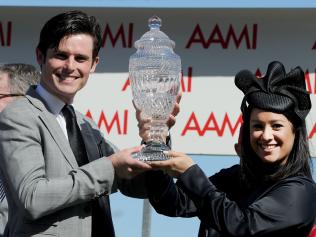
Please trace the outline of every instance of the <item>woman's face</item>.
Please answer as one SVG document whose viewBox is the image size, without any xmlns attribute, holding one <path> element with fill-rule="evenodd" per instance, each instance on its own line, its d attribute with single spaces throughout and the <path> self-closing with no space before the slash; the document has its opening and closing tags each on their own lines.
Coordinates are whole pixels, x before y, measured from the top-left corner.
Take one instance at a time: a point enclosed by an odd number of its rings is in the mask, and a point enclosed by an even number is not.
<svg viewBox="0 0 316 237">
<path fill-rule="evenodd" d="M 261 160 L 265 163 L 276 163 L 285 164 L 294 144 L 295 134 L 293 126 L 291 122 L 282 114 L 275 113 L 262 110 L 256 108 L 252 110 L 250 118 L 250 140 L 251 146 L 254 151 Z"/>
</svg>

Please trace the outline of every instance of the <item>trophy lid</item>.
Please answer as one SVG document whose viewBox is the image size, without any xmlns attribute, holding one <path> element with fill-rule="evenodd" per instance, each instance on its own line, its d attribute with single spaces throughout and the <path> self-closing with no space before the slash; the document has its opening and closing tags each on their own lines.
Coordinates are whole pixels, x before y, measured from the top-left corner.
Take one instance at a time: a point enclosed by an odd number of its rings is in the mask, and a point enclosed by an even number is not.
<svg viewBox="0 0 316 237">
<path fill-rule="evenodd" d="M 145 33 L 140 39 L 135 42 L 135 48 L 157 48 L 165 46 L 165 47 L 169 47 L 173 49 L 175 45 L 174 41 L 170 40 L 169 38 L 164 32 L 160 31 L 161 23 L 161 19 L 157 16 L 152 16 L 148 21 L 148 25 L 150 30 Z"/>
</svg>

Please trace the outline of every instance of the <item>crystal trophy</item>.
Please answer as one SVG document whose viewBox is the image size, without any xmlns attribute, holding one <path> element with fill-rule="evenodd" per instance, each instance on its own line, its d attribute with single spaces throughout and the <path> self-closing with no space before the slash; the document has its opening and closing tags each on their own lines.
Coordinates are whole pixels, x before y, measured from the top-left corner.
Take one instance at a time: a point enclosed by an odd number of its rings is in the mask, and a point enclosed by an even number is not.
<svg viewBox="0 0 316 237">
<path fill-rule="evenodd" d="M 135 42 L 135 48 L 138 50 L 130 57 L 129 64 L 129 77 L 131 84 L 132 94 L 135 105 L 141 112 L 142 118 L 151 118 L 150 130 L 149 134 L 150 138 L 145 147 L 139 152 L 134 154 L 135 158 L 142 161 L 150 161 L 165 160 L 169 158 L 163 152 L 171 149 L 165 143 L 164 138 L 168 134 L 168 129 L 166 123 L 174 107 L 176 101 L 176 97 L 179 91 L 181 70 L 181 62 L 180 58 L 173 50 L 175 46 L 174 41 L 170 40 L 168 36 L 160 30 L 161 24 L 161 18 L 154 16 L 149 19 L 149 30 L 140 39 Z"/>
</svg>

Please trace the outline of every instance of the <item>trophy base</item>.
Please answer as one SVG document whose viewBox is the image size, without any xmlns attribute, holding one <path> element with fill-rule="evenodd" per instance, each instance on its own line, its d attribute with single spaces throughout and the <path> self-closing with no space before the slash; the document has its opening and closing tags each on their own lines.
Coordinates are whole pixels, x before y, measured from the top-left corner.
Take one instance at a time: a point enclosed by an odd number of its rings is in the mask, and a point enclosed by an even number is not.
<svg viewBox="0 0 316 237">
<path fill-rule="evenodd" d="M 132 157 L 136 159 L 144 162 L 153 161 L 161 161 L 168 160 L 169 158 L 165 153 L 164 155 L 163 151 L 169 151 L 170 149 L 167 145 L 163 143 L 153 142 L 148 142 L 144 148 L 139 152 L 133 154 Z"/>
</svg>

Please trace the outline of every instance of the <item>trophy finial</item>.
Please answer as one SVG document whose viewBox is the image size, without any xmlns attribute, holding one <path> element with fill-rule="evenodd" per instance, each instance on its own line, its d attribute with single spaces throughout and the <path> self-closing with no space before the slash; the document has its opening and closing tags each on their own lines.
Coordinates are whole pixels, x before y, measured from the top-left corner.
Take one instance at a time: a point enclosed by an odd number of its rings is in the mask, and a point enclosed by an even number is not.
<svg viewBox="0 0 316 237">
<path fill-rule="evenodd" d="M 157 29 L 159 30 L 161 26 L 161 19 L 157 16 L 156 15 L 152 16 L 151 19 L 150 17 L 148 21 L 148 25 L 151 31 L 153 29 Z"/>
</svg>

